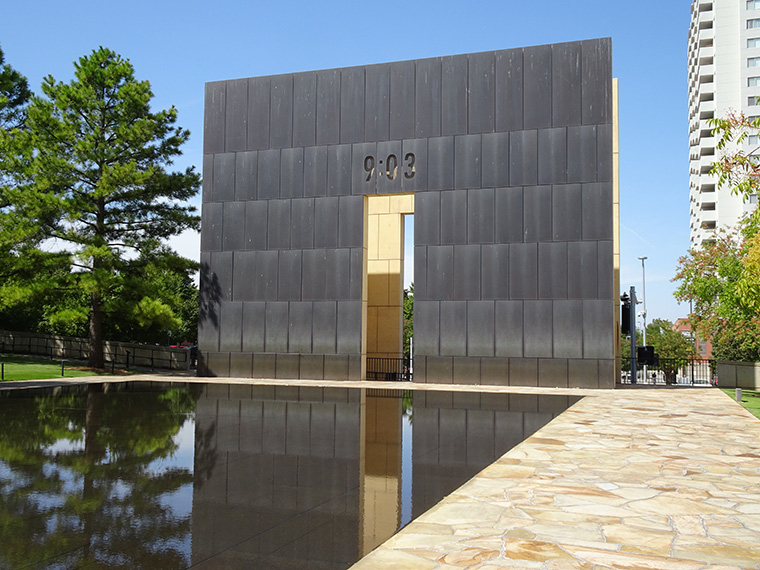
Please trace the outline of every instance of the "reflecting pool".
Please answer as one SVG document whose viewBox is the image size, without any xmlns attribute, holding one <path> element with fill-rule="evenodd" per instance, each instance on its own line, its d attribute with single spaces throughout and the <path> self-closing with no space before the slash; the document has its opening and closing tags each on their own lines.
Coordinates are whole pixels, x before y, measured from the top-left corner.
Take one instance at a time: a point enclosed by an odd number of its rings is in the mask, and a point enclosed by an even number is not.
<svg viewBox="0 0 760 570">
<path fill-rule="evenodd" d="M 220 568 L 345 569 L 579 399 L 565 396 L 237 385 L 225 384 L 161 384 L 141 382 L 76 386 L 46 390 L 0 390 L 0 569 L 97 567 L 120 568 Z"/>
</svg>

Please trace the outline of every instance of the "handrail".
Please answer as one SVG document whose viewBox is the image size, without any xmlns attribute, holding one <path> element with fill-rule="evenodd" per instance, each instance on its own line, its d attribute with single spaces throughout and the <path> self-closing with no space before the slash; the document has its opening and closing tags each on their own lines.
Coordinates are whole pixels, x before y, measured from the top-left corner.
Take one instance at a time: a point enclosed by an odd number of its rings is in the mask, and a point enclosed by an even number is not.
<svg viewBox="0 0 760 570">
<path fill-rule="evenodd" d="M 190 349 L 179 348 L 112 341 L 105 341 L 104 346 L 104 359 L 108 367 L 123 366 L 128 369 L 132 367 L 150 368 L 152 370 L 161 369 L 185 370 L 190 368 Z M 0 353 L 30 354 L 59 359 L 86 360 L 91 356 L 87 339 L 31 333 L 0 331 Z"/>
<path fill-rule="evenodd" d="M 367 363 L 366 367 L 367 371 L 366 376 L 367 380 L 396 381 L 412 381 L 412 371 L 410 359 L 403 357 L 367 357 L 366 361 Z"/>
<path fill-rule="evenodd" d="M 631 362 L 630 357 L 622 357 L 621 362 L 621 377 L 618 383 L 623 384 L 664 385 L 715 385 L 717 380 L 717 361 L 713 359 L 671 358 L 657 358 L 652 361 L 634 359 L 637 373 L 635 379 L 631 379 Z"/>
</svg>

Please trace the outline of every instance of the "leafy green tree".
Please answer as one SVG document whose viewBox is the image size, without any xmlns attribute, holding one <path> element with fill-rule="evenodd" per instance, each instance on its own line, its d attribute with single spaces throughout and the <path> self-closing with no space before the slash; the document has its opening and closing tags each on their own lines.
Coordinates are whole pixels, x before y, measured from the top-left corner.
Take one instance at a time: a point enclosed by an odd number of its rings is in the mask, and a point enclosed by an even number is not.
<svg viewBox="0 0 760 570">
<path fill-rule="evenodd" d="M 647 325 L 647 344 L 654 347 L 655 351 L 661 358 L 670 359 L 677 359 L 685 361 L 696 357 L 696 354 L 693 342 L 680 332 L 674 329 L 674 324 L 665 319 L 655 319 Z"/>
<path fill-rule="evenodd" d="M 719 230 L 698 249 L 691 249 L 680 259 L 674 281 L 681 281 L 674 295 L 680 301 L 693 303 L 693 312 L 690 316 L 691 327 L 700 337 L 712 339 L 713 356 L 719 359 L 745 361 L 760 361 L 760 231 L 760 211 L 756 210 L 732 231 Z M 757 149 L 745 150 L 744 144 L 750 135 L 760 133 L 760 119 L 751 120 L 742 113 L 730 112 L 725 117 L 710 120 L 720 153 L 719 159 L 713 163 L 711 172 L 718 177 L 718 187 L 729 187 L 732 193 L 740 195 L 746 199 L 760 192 L 760 157 L 756 154 Z"/>
<path fill-rule="evenodd" d="M 128 341 L 164 344 L 179 343 L 186 340 L 191 342 L 197 339 L 198 303 L 198 291 L 188 271 L 181 266 L 176 268 L 168 267 L 164 264 L 149 263 L 144 266 L 137 279 L 128 280 L 119 289 L 117 297 L 113 301 L 114 311 L 118 311 L 110 321 L 111 326 L 107 330 L 110 338 Z"/>
<path fill-rule="evenodd" d="M 32 94 L 29 89 L 27 79 L 5 62 L 4 53 L 0 48 L 0 133 L 5 133 L 23 127 L 26 115 L 26 106 Z M 0 241 L 0 280 L 7 281 L 8 276 L 15 267 L 17 261 L 16 257 L 10 254 L 10 250 L 18 242 L 12 240 L 18 236 L 12 235 L 6 242 Z M 6 152 L 4 139 L 0 136 L 0 224 L 4 224 L 3 211 L 8 208 L 9 201 L 6 188 L 13 184 L 13 180 L 4 172 L 2 166 Z M 0 308 L 3 304 L 0 295 Z"/>
<path fill-rule="evenodd" d="M 176 269 L 148 263 L 130 279 L 125 279 L 121 276 L 104 304 L 109 308 L 108 317 L 104 324 L 104 336 L 111 340 L 156 344 L 191 342 L 197 339 L 198 306 L 198 290 L 188 270 Z M 4 308 L 0 302 L 0 321 L 5 329 L 79 337 L 86 337 L 88 328 L 88 295 L 77 286 L 67 271 L 67 275 L 59 275 L 51 290 L 41 288 L 35 293 L 30 288 L 18 287 L 14 289 L 7 287 L 0 289 L 17 293 L 22 290 L 30 293 Z"/>
<path fill-rule="evenodd" d="M 658 368 L 663 371 L 667 382 L 672 383 L 675 379 L 675 374 L 677 370 L 685 365 L 696 356 L 694 345 L 681 333 L 673 329 L 673 323 L 664 319 L 655 319 L 646 326 L 647 336 L 647 344 L 654 347 L 655 353 L 659 355 L 660 361 Z"/>
<path fill-rule="evenodd" d="M 756 241 L 755 223 L 746 223 L 740 232 L 717 232 L 713 240 L 703 243 L 699 249 L 690 249 L 687 255 L 680 259 L 674 281 L 681 281 L 674 294 L 678 301 L 692 303 L 693 311 L 690 317 L 691 328 L 702 338 L 712 339 L 713 355 L 717 359 L 744 361 L 760 361 L 760 317 L 754 297 L 746 292 L 747 285 L 754 281 L 752 263 L 746 264 L 747 257 L 752 248 L 748 246 L 748 236 Z"/>
<path fill-rule="evenodd" d="M 410 343 L 413 333 L 413 315 L 414 293 L 414 285 L 412 282 L 408 289 L 404 289 L 403 298 L 403 339 L 404 343 L 403 347 L 404 355 L 407 359 L 410 355 Z"/>
<path fill-rule="evenodd" d="M 732 193 L 741 195 L 745 197 L 758 193 L 758 176 L 760 176 L 760 157 L 756 154 L 757 148 L 746 151 L 742 144 L 746 142 L 749 136 L 760 132 L 760 119 L 750 119 L 741 112 L 729 111 L 725 118 L 714 118 L 709 120 L 709 124 L 713 127 L 712 135 L 718 140 L 716 146 L 721 152 L 719 159 L 712 164 L 711 173 L 718 176 L 718 187 L 728 186 Z"/>
<path fill-rule="evenodd" d="M 32 94 L 28 86 L 28 80 L 4 61 L 4 53 L 0 47 L 0 129 L 8 130 L 22 126 L 25 118 L 25 108 Z"/>
<path fill-rule="evenodd" d="M 149 292 L 135 300 L 135 295 L 123 294 L 137 283 L 144 283 L 146 266 L 188 271 L 196 267 L 160 245 L 168 237 L 199 226 L 199 218 L 186 201 L 198 192 L 200 177 L 191 167 L 182 172 L 168 170 L 190 133 L 176 125 L 176 108 L 152 112 L 149 104 L 153 96 L 148 82 L 136 80 L 131 62 L 103 47 L 75 63 L 75 79 L 68 83 L 57 82 L 49 75 L 42 84 L 43 97 L 32 97 L 25 127 L 0 133 L 1 166 L 14 181 L 3 189 L 8 203 L 0 211 L 0 251 L 12 260 L 10 273 L 0 286 L 0 301 L 7 306 L 31 292 L 75 289 L 85 294 L 91 366 L 103 367 L 103 336 L 108 322 L 129 312 L 146 327 L 153 323 L 174 324 L 171 312 Z M 58 312 L 49 310 L 49 322 L 83 319 L 75 309 L 67 305 Z"/>
<path fill-rule="evenodd" d="M 742 260 L 743 265 L 742 274 L 737 284 L 737 292 L 744 306 L 750 311 L 757 315 L 760 314 L 760 232 L 753 230 L 745 232 L 748 236 L 745 245 L 745 254 Z M 755 224 L 759 222 L 756 212 L 751 221 Z M 755 231 L 754 235 L 750 234 Z"/>
</svg>

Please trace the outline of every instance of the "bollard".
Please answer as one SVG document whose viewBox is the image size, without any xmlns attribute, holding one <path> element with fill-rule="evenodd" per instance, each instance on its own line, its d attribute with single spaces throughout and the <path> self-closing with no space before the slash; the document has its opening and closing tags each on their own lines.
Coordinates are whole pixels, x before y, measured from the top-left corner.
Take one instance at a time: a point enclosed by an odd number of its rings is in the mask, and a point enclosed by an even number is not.
<svg viewBox="0 0 760 570">
<path fill-rule="evenodd" d="M 0 364 L 0 381 L 4 381 L 4 362 L 3 362 L 1 363 Z"/>
<path fill-rule="evenodd" d="M 742 401 L 742 388 L 736 388 L 735 391 L 735 398 L 738 403 L 741 403 Z"/>
<path fill-rule="evenodd" d="M 61 363 L 61 377 L 64 377 L 64 361 L 62 358 Z"/>
</svg>

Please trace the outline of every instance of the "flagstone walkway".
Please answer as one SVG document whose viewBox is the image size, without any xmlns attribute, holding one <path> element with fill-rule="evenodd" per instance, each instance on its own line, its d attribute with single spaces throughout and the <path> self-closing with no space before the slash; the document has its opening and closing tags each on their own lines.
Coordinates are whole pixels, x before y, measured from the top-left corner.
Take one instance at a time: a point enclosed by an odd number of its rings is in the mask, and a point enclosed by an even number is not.
<svg viewBox="0 0 760 570">
<path fill-rule="evenodd" d="M 585 398 L 507 454 L 353 566 L 354 570 L 402 569 L 413 570 L 533 568 L 552 570 L 608 569 L 717 570 L 760 569 L 760 422 L 719 390 L 703 389 L 605 391 Z"/>
</svg>

